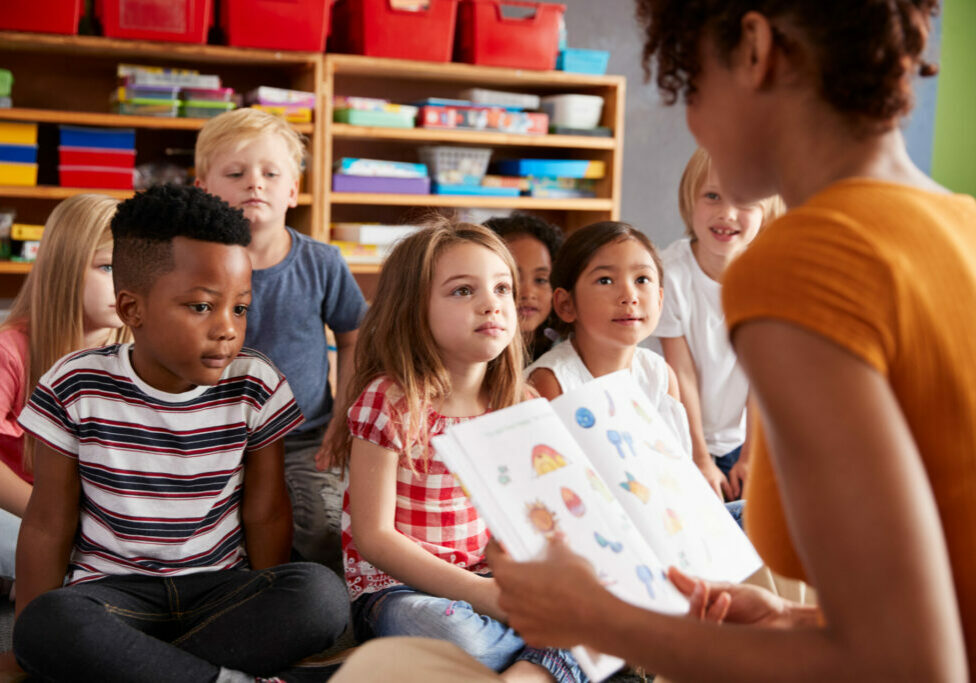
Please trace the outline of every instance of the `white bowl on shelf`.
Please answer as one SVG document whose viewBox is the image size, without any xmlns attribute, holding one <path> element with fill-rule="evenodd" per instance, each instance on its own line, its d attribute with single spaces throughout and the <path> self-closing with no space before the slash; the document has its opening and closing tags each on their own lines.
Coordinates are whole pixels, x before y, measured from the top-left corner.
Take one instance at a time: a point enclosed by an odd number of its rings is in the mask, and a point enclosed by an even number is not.
<svg viewBox="0 0 976 683">
<path fill-rule="evenodd" d="M 543 97 L 541 101 L 541 109 L 549 115 L 551 125 L 582 129 L 590 129 L 598 127 L 600 122 L 604 101 L 601 96 L 578 94 L 564 94 Z"/>
</svg>

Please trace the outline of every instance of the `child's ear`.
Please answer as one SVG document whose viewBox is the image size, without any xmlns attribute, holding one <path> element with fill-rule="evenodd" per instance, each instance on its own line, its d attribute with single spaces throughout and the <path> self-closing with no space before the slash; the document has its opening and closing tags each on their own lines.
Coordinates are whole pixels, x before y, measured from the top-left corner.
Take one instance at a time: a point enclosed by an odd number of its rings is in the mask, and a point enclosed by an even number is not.
<svg viewBox="0 0 976 683">
<path fill-rule="evenodd" d="M 291 208 L 297 207 L 298 203 L 300 177 L 296 177 L 290 189 L 289 194 L 289 202 L 288 206 Z"/>
<path fill-rule="evenodd" d="M 566 323 L 574 323 L 576 316 L 575 305 L 572 298 L 572 294 L 567 290 L 563 288 L 556 288 L 553 292 L 553 309 L 561 320 Z"/>
<path fill-rule="evenodd" d="M 194 179 L 194 186 L 201 189 L 207 192 L 205 182 L 199 176 Z"/>
<path fill-rule="evenodd" d="M 116 313 L 122 322 L 132 329 L 140 328 L 143 320 L 143 301 L 141 296 L 135 293 L 125 290 L 117 293 L 116 302 Z"/>
</svg>

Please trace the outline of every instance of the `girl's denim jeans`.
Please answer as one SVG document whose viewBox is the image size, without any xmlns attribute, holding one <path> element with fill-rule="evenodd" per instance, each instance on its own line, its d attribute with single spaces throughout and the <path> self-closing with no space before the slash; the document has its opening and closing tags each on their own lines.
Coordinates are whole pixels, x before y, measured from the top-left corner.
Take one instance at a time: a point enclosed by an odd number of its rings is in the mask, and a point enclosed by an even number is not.
<svg viewBox="0 0 976 683">
<path fill-rule="evenodd" d="M 394 636 L 428 637 L 452 642 L 489 668 L 500 672 L 518 660 L 526 660 L 541 666 L 551 673 L 558 683 L 584 683 L 588 680 L 571 654 L 565 650 L 531 648 L 510 628 L 504 624 L 474 611 L 469 603 L 430 596 L 409 587 L 400 585 L 362 596 L 352 603 L 352 615 L 356 638 L 361 642 L 373 637 Z"/>
<path fill-rule="evenodd" d="M 310 563 L 292 563 L 258 571 L 222 570 L 165 578 L 129 575 L 108 577 L 47 592 L 37 597 L 23 610 L 14 627 L 14 651 L 19 663 L 29 674 L 43 680 L 164 683 L 194 681 L 213 682 L 223 668 L 247 672 L 255 676 L 269 676 L 303 658 L 326 649 L 340 636 L 348 621 L 348 598 L 343 581 L 325 567 Z"/>
</svg>

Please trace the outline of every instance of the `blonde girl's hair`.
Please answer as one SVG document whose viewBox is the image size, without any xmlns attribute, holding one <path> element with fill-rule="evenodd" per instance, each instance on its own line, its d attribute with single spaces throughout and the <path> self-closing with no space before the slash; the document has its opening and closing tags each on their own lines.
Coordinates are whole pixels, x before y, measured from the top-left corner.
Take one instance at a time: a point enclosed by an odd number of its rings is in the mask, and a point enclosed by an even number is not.
<svg viewBox="0 0 976 683">
<path fill-rule="evenodd" d="M 213 162 L 214 157 L 219 150 L 229 146 L 236 150 L 253 139 L 265 134 L 276 135 L 285 143 L 292 170 L 296 179 L 300 177 L 304 165 L 305 153 L 305 138 L 291 127 L 284 119 L 256 109 L 244 108 L 223 113 L 209 120 L 199 132 L 195 148 L 195 173 L 197 178 L 205 178 Z"/>
<path fill-rule="evenodd" d="M 119 201 L 106 196 L 95 194 L 79 194 L 56 205 L 46 222 L 36 261 L 12 305 L 8 318 L 0 328 L 15 326 L 26 327 L 29 353 L 24 384 L 26 401 L 42 375 L 66 354 L 84 348 L 84 316 L 83 303 L 85 278 L 96 251 L 112 244 L 110 222 Z M 26 470 L 32 470 L 33 454 L 33 439 L 25 435 L 23 462 Z M 127 328 L 121 327 L 106 338 L 105 343 L 125 342 L 131 337 Z"/>
<path fill-rule="evenodd" d="M 702 148 L 698 148 L 693 154 L 685 168 L 679 185 L 679 211 L 685 225 L 685 234 L 694 240 L 693 217 L 695 201 L 712 167 L 712 161 L 710 155 Z M 759 230 L 764 228 L 774 220 L 785 213 L 786 207 L 779 195 L 775 195 L 762 199 L 758 203 L 763 212 L 763 221 Z"/>
<path fill-rule="evenodd" d="M 335 463 L 345 468 L 348 463 L 352 441 L 346 418 L 349 409 L 368 385 L 378 377 L 384 376 L 395 382 L 403 392 L 405 407 L 401 414 L 405 419 L 403 453 L 410 453 L 414 447 L 421 446 L 426 453 L 429 442 L 427 415 L 433 404 L 450 393 L 451 383 L 430 329 L 429 310 L 435 268 L 439 258 L 449 249 L 457 245 L 472 244 L 484 247 L 503 260 L 512 275 L 512 300 L 517 301 L 516 265 L 503 240 L 488 228 L 440 217 L 431 220 L 425 228 L 400 241 L 386 260 L 380 275 L 375 298 L 360 327 L 356 349 L 356 369 L 340 408 L 332 418 L 342 421 L 329 445 Z M 489 411 L 519 403 L 524 397 L 525 385 L 522 378 L 523 354 L 521 334 L 515 333 L 512 341 L 499 356 L 489 362 L 483 384 L 488 394 Z"/>
</svg>

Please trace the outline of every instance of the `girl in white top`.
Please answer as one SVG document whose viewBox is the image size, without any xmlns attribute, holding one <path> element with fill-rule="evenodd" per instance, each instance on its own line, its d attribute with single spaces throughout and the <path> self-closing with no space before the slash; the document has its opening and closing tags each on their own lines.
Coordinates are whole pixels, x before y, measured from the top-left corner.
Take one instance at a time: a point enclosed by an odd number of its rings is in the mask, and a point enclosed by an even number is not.
<svg viewBox="0 0 976 683">
<path fill-rule="evenodd" d="M 663 308 L 655 334 L 660 340 L 665 359 L 676 373 L 684 406 L 689 420 L 693 458 L 708 482 L 719 496 L 731 500 L 740 499 L 748 470 L 748 455 L 743 446 L 746 440 L 746 410 L 749 386 L 728 339 L 721 303 L 721 277 L 729 263 L 755 238 L 762 226 L 781 214 L 784 206 L 777 196 L 753 204 L 737 205 L 728 198 L 706 152 L 699 148 L 686 165 L 679 189 L 679 206 L 688 236 L 671 244 L 661 255 L 665 271 Z"/>
<path fill-rule="evenodd" d="M 546 353 L 525 370 L 529 380 L 542 396 L 552 399 L 597 377 L 627 368 L 690 452 L 690 442 L 687 421 L 680 403 L 676 375 L 660 355 L 636 345 L 653 332 L 660 315 L 663 297 L 661 286 L 662 266 L 655 247 L 644 234 L 626 223 L 608 221 L 590 225 L 572 233 L 558 253 L 552 271 L 553 307 L 564 328 L 561 332 L 573 332 L 569 338 Z"/>
</svg>

